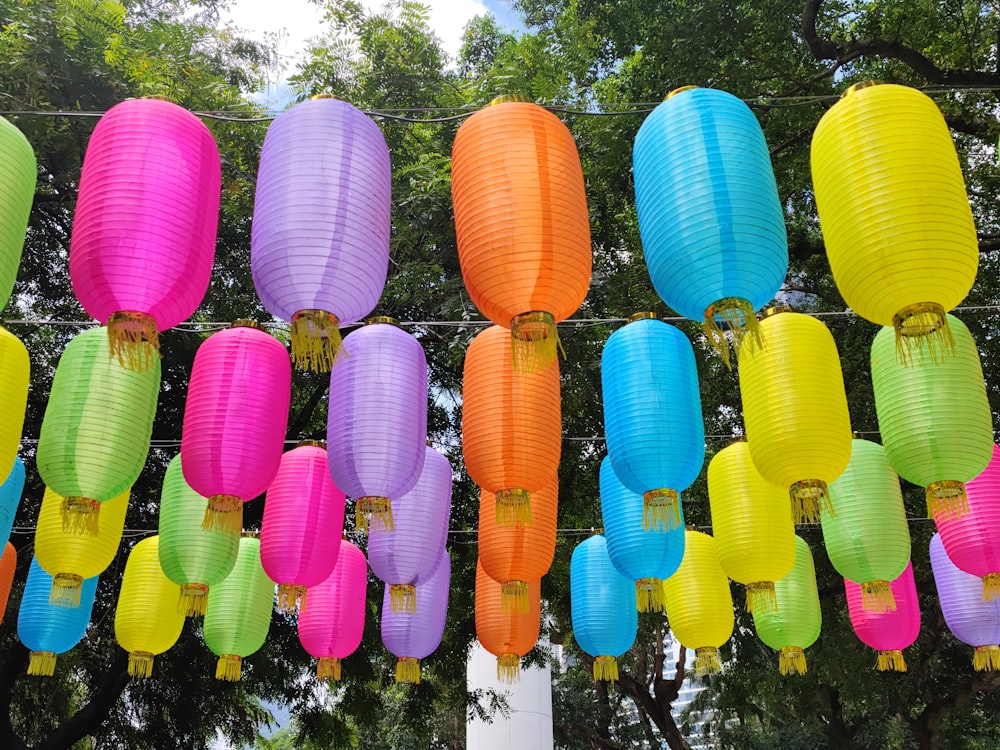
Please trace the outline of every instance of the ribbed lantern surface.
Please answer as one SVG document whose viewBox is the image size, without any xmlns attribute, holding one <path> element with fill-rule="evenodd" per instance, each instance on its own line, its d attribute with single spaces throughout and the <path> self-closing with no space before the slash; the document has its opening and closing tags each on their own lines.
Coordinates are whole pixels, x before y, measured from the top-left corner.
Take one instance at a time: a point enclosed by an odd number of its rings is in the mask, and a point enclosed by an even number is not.
<svg viewBox="0 0 1000 750">
<path fill-rule="evenodd" d="M 523 611 L 510 609 L 503 603 L 502 586 L 486 572 L 480 559 L 476 572 L 475 591 L 475 622 L 477 639 L 486 650 L 497 657 L 497 675 L 500 682 L 513 683 L 519 679 L 520 658 L 533 648 L 538 639 L 540 628 L 540 581 L 536 579 L 527 581 L 525 597 L 527 604 Z"/>
<path fill-rule="evenodd" d="M 19 457 L 15 457 L 14 462 L 6 478 L 0 486 L 0 543 L 5 543 L 9 540 L 15 518 L 24 489 L 25 479 L 25 466 Z"/>
<path fill-rule="evenodd" d="M 732 330 L 737 351 L 744 333 L 756 334 L 757 322 L 754 312 L 769 302 L 784 281 L 788 265 L 786 230 L 768 147 L 756 117 L 747 105 L 733 95 L 716 89 L 688 87 L 675 91 L 645 119 L 636 136 L 633 152 L 633 169 L 639 226 L 647 266 L 658 295 L 673 309 L 685 317 L 703 323 L 706 334 L 728 364 L 729 354 L 723 331 Z"/>
<path fill-rule="evenodd" d="M 6 608 L 16 569 L 17 559 L 17 551 L 9 541 L 5 543 L 2 555 L 0 555 L 0 604 L 0 623 L 2 623 Z"/>
<path fill-rule="evenodd" d="M 367 564 L 363 553 L 349 541 L 344 540 L 340 542 L 338 558 L 331 574 L 326 580 L 308 590 L 308 606 L 300 611 L 297 622 L 299 640 L 305 650 L 319 660 L 317 666 L 317 679 L 323 681 L 340 681 L 341 660 L 353 653 L 359 646 L 363 635 L 366 608 Z"/>
<path fill-rule="evenodd" d="M 811 150 L 812 176 L 825 247 L 837 287 L 854 313 L 882 326 L 895 326 L 903 359 L 931 334 L 929 352 L 948 348 L 946 312 L 964 300 L 976 277 L 979 253 L 977 235 L 960 165 L 947 122 L 932 99 L 914 88 L 889 84 L 852 87 L 821 119 L 814 132 Z"/>
<path fill-rule="evenodd" d="M 634 581 L 620 574 L 611 561 L 605 536 L 597 534 L 579 543 L 572 553 L 570 569 L 571 614 L 574 639 L 583 651 L 595 658 L 593 672 L 595 680 L 616 681 L 618 677 L 617 658 L 629 650 L 635 641 L 638 625 L 638 617 Z"/>
<path fill-rule="evenodd" d="M 5 307 L 11 295 L 19 267 L 30 213 L 33 203 L 37 178 L 37 163 L 32 147 L 22 132 L 5 118 L 0 118 L 0 166 L 0 212 L 0 311 Z"/>
<path fill-rule="evenodd" d="M 330 472 L 336 485 L 355 500 L 356 526 L 367 530 L 369 522 L 393 529 L 392 501 L 410 491 L 419 479 L 425 456 L 427 433 L 428 378 L 425 354 L 419 342 L 389 319 L 377 318 L 344 338 L 344 354 L 331 372 L 327 433 Z"/>
<path fill-rule="evenodd" d="M 98 583 L 98 576 L 83 580 L 80 605 L 74 608 L 57 607 L 50 603 L 49 595 L 52 585 L 52 578 L 33 557 L 29 570 L 18 613 L 17 628 L 18 637 L 31 653 L 27 670 L 28 675 L 53 676 L 57 656 L 71 650 L 82 639 L 89 624 Z"/>
<path fill-rule="evenodd" d="M 325 96 L 299 103 L 284 112 L 269 125 L 262 147 L 257 178 L 251 242 L 251 267 L 256 290 L 268 312 L 292 323 L 292 356 L 296 365 L 320 372 L 330 371 L 340 345 L 339 325 L 354 323 L 372 312 L 385 286 L 389 255 L 391 184 L 390 153 L 379 128 L 367 115 L 346 102 Z"/>
<path fill-rule="evenodd" d="M 713 536 L 687 529 L 684 558 L 678 571 L 664 582 L 665 605 L 668 624 L 675 638 L 684 646 L 695 651 L 695 669 L 698 676 L 720 671 L 721 662 L 718 650 L 732 635 L 735 619 L 728 579 L 719 562 L 716 542 Z"/>
<path fill-rule="evenodd" d="M 180 607 L 189 616 L 204 615 L 209 589 L 223 581 L 235 565 L 239 549 L 239 538 L 218 529 L 203 529 L 202 524 L 208 505 L 208 499 L 191 488 L 184 479 L 180 455 L 176 455 L 168 465 L 161 490 L 158 530 L 159 537 L 158 554 L 162 570 L 169 579 L 180 586 Z"/>
<path fill-rule="evenodd" d="M 771 612 L 780 607 L 775 594 L 775 583 L 789 574 L 796 562 L 797 548 L 795 530 L 786 492 L 761 477 L 752 460 L 747 442 L 736 442 L 719 451 L 710 461 L 707 476 L 712 526 L 719 562 L 728 577 L 747 586 L 746 599 L 747 609 L 756 614 Z"/>
<path fill-rule="evenodd" d="M 557 360 L 544 369 L 524 372 L 515 369 L 511 361 L 509 331 L 499 326 L 491 326 L 474 337 L 466 352 L 463 377 L 462 446 L 465 465 L 470 477 L 482 488 L 496 494 L 498 522 L 511 526 L 517 519 L 530 524 L 530 494 L 543 488 L 557 471 L 561 452 L 562 430 L 559 370 Z"/>
<path fill-rule="evenodd" d="M 177 606 L 179 587 L 168 579 L 161 570 L 158 557 L 158 536 L 142 539 L 130 552 L 121 581 L 121 586 L 115 614 L 115 637 L 120 646 L 129 652 L 128 673 L 134 677 L 149 677 L 152 673 L 154 657 L 172 647 L 180 636 L 185 618 L 184 611 Z"/>
<path fill-rule="evenodd" d="M 673 529 L 681 525 L 679 493 L 687 489 L 700 473 L 704 460 L 704 427 L 698 379 L 693 349 L 687 337 L 676 328 L 645 314 L 639 314 L 629 323 L 612 334 L 602 348 L 601 373 L 605 430 L 610 460 L 620 480 L 629 490 L 644 496 L 643 528 Z"/>
<path fill-rule="evenodd" d="M 411 490 L 393 502 L 394 531 L 376 526 L 370 529 L 367 551 L 369 564 L 374 574 L 387 584 L 390 595 L 390 605 L 393 611 L 414 612 L 416 605 L 416 584 L 432 572 L 446 546 L 450 515 L 452 491 L 452 468 L 448 459 L 427 445 L 420 478 Z"/>
<path fill-rule="evenodd" d="M 530 102 L 502 101 L 482 109 L 464 121 L 457 131 L 452 152 L 452 191 L 459 258 L 465 284 L 474 303 L 487 318 L 511 331 L 519 369 L 545 368 L 555 357 L 557 345 L 555 324 L 575 312 L 587 294 L 591 271 L 590 227 L 583 174 L 575 143 L 569 130 L 555 115 Z"/>
<path fill-rule="evenodd" d="M 238 324 L 234 327 L 214 333 L 200 345 L 195 357 L 189 384 L 182 431 L 181 452 L 184 478 L 193 489 L 211 500 L 205 520 L 208 527 L 219 525 L 232 535 L 238 535 L 242 527 L 242 504 L 265 492 L 277 472 L 283 451 L 291 392 L 291 368 L 286 350 L 278 340 L 252 325 Z"/>
<path fill-rule="evenodd" d="M 863 588 L 858 584 L 845 578 L 847 603 L 852 626 L 857 636 L 864 644 L 878 651 L 877 667 L 879 671 L 906 671 L 906 665 L 902 651 L 915 641 L 920 632 L 920 615 L 919 600 L 911 564 L 908 563 L 902 573 L 890 583 L 895 606 L 895 610 L 882 612 L 865 609 Z"/>
<path fill-rule="evenodd" d="M 830 561 L 840 575 L 860 585 L 864 593 L 863 602 L 866 610 L 889 612 L 895 607 L 890 583 L 902 573 L 910 561 L 911 545 L 907 518 L 898 477 L 889 464 L 882 445 L 855 437 L 852 441 L 851 459 L 847 468 L 829 487 L 831 501 L 836 509 L 835 516 L 823 508 L 821 518 L 824 541 Z"/>
<path fill-rule="evenodd" d="M 767 316 L 761 322 L 761 332 L 767 343 L 766 347 L 742 348 L 739 355 L 739 380 L 747 439 L 754 464 L 767 482 L 789 488 L 796 523 L 819 521 L 820 506 L 828 502 L 827 485 L 838 477 L 849 463 L 852 435 L 840 360 L 835 341 L 825 325 L 811 316 L 787 311 Z"/>
<path fill-rule="evenodd" d="M 441 642 L 446 622 L 449 594 L 451 563 L 449 554 L 445 549 L 431 574 L 416 585 L 416 607 L 414 613 L 392 612 L 389 587 L 385 587 L 382 605 L 381 624 L 381 639 L 385 648 L 397 657 L 396 682 L 420 683 L 420 661 L 435 651 Z"/>
<path fill-rule="evenodd" d="M 813 557 L 808 545 L 800 536 L 795 536 L 795 562 L 790 572 L 775 583 L 776 609 L 768 610 L 760 608 L 753 609 L 753 620 L 759 638 L 771 648 L 779 652 L 779 672 L 784 675 L 793 673 L 804 674 L 807 670 L 804 650 L 814 643 L 820 634 L 822 618 Z"/>
<path fill-rule="evenodd" d="M 4 408 L 0 413 L 0 476 L 7 476 L 15 462 L 22 435 L 30 381 L 30 364 L 28 351 L 20 340 L 0 325 L 0 392 L 4 398 Z"/>
<path fill-rule="evenodd" d="M 345 494 L 334 484 L 329 472 L 327 454 L 324 445 L 308 441 L 282 455 L 278 472 L 267 491 L 260 535 L 260 554 L 263 567 L 269 578 L 278 584 L 278 609 L 284 612 L 295 612 L 308 588 L 317 585 L 329 577 L 337 560 L 344 524 Z"/>
<path fill-rule="evenodd" d="M 992 418 L 977 348 L 968 328 L 959 319 L 947 315 L 956 350 L 948 356 L 938 357 L 925 348 L 914 350 L 908 366 L 904 366 L 896 356 L 895 334 L 891 328 L 883 328 L 874 339 L 871 352 L 871 375 L 880 432 L 889 464 L 903 478 L 926 489 L 928 516 L 933 517 L 941 512 L 958 517 L 968 509 L 964 484 L 977 476 L 989 463 L 994 448 Z"/>
</svg>

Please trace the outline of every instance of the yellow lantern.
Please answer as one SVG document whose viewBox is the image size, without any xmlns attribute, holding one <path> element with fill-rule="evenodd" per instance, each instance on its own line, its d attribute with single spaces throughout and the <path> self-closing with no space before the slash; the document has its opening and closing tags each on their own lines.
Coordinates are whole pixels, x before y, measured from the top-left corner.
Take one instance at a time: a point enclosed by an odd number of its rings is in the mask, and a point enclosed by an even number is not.
<svg viewBox="0 0 1000 750">
<path fill-rule="evenodd" d="M 23 343 L 15 336 L 4 328 L 0 326 L 0 391 L 4 398 L 4 407 L 0 414 L 0 477 L 6 477 L 10 472 L 16 458 L 21 439 L 29 389 L 30 365 L 28 352 Z"/>
</svg>

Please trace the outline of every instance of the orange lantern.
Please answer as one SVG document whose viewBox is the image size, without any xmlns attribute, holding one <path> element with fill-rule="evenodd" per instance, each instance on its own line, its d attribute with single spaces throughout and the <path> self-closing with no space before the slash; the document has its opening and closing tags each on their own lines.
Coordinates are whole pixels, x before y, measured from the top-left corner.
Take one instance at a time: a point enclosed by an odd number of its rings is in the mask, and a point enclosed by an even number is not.
<svg viewBox="0 0 1000 750">
<path fill-rule="evenodd" d="M 510 683 L 515 682 L 519 674 L 520 658 L 533 648 L 538 639 L 540 627 L 540 580 L 528 581 L 528 609 L 524 612 L 512 612 L 502 604 L 501 584 L 487 575 L 481 562 L 477 564 L 475 591 L 475 621 L 477 637 L 485 649 L 497 657 L 498 681 Z"/>
<path fill-rule="evenodd" d="M 16 550 L 12 544 L 8 541 L 5 545 L 0 561 L 0 624 L 3 621 L 7 603 L 14 578 L 17 561 L 17 555 Z"/>
</svg>

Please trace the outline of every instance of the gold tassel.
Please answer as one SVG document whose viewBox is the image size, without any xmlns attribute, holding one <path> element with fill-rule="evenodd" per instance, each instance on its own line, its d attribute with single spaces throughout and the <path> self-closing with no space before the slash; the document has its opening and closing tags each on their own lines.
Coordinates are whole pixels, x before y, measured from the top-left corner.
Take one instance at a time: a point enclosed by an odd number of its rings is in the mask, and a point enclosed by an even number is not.
<svg viewBox="0 0 1000 750">
<path fill-rule="evenodd" d="M 897 359 L 904 367 L 913 364 L 914 355 L 924 355 L 932 362 L 941 362 L 956 352 L 956 345 L 947 320 L 947 313 L 941 305 L 931 302 L 925 302 L 906 306 L 893 317 L 893 325 L 896 335 L 896 347 Z"/>
<path fill-rule="evenodd" d="M 331 313 L 316 309 L 307 309 L 296 312 L 291 318 L 291 357 L 294 366 L 317 373 L 330 372 L 341 350 L 342 339 L 339 329 L 339 319 Z"/>
<path fill-rule="evenodd" d="M 241 497 L 230 495 L 221 494 L 210 497 L 201 528 L 206 531 L 215 531 L 234 536 L 241 536 L 243 521 L 243 502 Z"/>
<path fill-rule="evenodd" d="M 982 599 L 985 601 L 991 601 L 1000 594 L 1000 573 L 994 572 L 982 577 L 983 585 Z"/>
<path fill-rule="evenodd" d="M 504 612 L 513 613 L 519 613 L 523 614 L 529 611 L 528 585 L 526 581 L 512 580 L 501 582 L 501 607 Z"/>
<path fill-rule="evenodd" d="M 862 596 L 862 611 L 884 614 L 896 611 L 896 604 L 889 581 L 882 580 L 866 581 L 861 584 Z"/>
<path fill-rule="evenodd" d="M 333 657 L 323 657 L 319 659 L 317 666 L 317 679 L 321 682 L 340 681 L 341 677 L 341 662 L 339 658 Z"/>
<path fill-rule="evenodd" d="M 925 491 L 925 497 L 927 505 L 928 518 L 934 519 L 938 513 L 949 517 L 954 520 L 969 512 L 968 501 L 964 483 L 956 480 L 942 480 L 927 485 Z"/>
<path fill-rule="evenodd" d="M 729 350 L 730 344 L 725 334 L 727 330 L 732 333 L 732 348 L 737 360 L 742 346 L 745 340 L 751 351 L 764 349 L 764 335 L 752 306 L 748 300 L 736 297 L 722 298 L 709 306 L 704 312 L 703 331 L 710 344 L 720 356 L 727 368 L 731 371 L 732 367 Z"/>
<path fill-rule="evenodd" d="M 160 354 L 160 347 L 155 319 L 151 315 L 136 311 L 119 311 L 110 316 L 107 327 L 108 331 L 110 354 L 117 359 L 122 366 L 133 371 L 144 372 L 150 369 Z"/>
<path fill-rule="evenodd" d="M 522 489 L 501 489 L 495 493 L 495 499 L 496 525 L 506 527 L 512 527 L 520 524 L 525 526 L 533 524 L 530 503 L 530 493 Z"/>
<path fill-rule="evenodd" d="M 48 677 L 54 675 L 57 657 L 54 652 L 46 651 L 33 651 L 30 655 L 27 671 L 27 675 Z"/>
<path fill-rule="evenodd" d="M 635 581 L 637 610 L 640 612 L 662 612 L 665 608 L 665 598 L 663 592 L 663 583 L 661 579 L 657 578 L 643 578 Z"/>
<path fill-rule="evenodd" d="M 204 616 L 207 603 L 208 586 L 198 583 L 187 583 L 182 585 L 181 584 L 177 610 L 184 612 L 186 617 Z"/>
<path fill-rule="evenodd" d="M 73 609 L 80 605 L 83 577 L 70 573 L 59 573 L 54 576 L 50 594 L 49 603 L 54 606 Z"/>
<path fill-rule="evenodd" d="M 781 647 L 779 658 L 779 671 L 781 675 L 787 675 L 793 674 L 804 675 L 807 671 L 807 666 L 804 651 L 802 648 L 791 646 Z"/>
<path fill-rule="evenodd" d="M 746 610 L 751 613 L 778 612 L 778 607 L 774 582 L 766 581 L 747 583 L 746 590 Z"/>
<path fill-rule="evenodd" d="M 790 488 L 794 524 L 813 523 L 819 523 L 821 516 L 821 508 L 827 511 L 831 517 L 835 515 L 830 499 L 826 482 L 814 479 L 808 479 L 793 483 Z"/>
<path fill-rule="evenodd" d="M 63 532 L 82 535 L 97 536 L 99 532 L 99 522 L 100 502 L 94 499 L 78 496 L 64 497 L 61 506 Z"/>
<path fill-rule="evenodd" d="M 133 677 L 142 678 L 150 678 L 153 669 L 154 657 L 152 653 L 141 651 L 137 651 L 129 653 L 128 670 L 128 674 Z"/>
<path fill-rule="evenodd" d="M 356 530 L 367 535 L 370 524 L 386 531 L 394 531 L 394 523 L 390 498 L 378 496 L 365 496 L 356 499 L 355 518 Z"/>
<path fill-rule="evenodd" d="M 643 496 L 643 507 L 642 524 L 645 531 L 656 530 L 669 531 L 677 528 L 681 524 L 680 501 L 677 491 L 667 488 L 646 491 Z"/>
<path fill-rule="evenodd" d="M 506 684 L 513 684 L 519 681 L 520 667 L 520 659 L 518 655 L 514 653 L 502 653 L 497 659 L 497 677 L 499 682 Z"/>
<path fill-rule="evenodd" d="M 396 672 L 396 683 L 403 683 L 420 684 L 420 664 L 419 659 L 408 657 L 400 657 L 397 659 Z"/>
<path fill-rule="evenodd" d="M 878 653 L 877 667 L 878 671 L 889 671 L 904 672 L 908 670 L 901 650 L 880 650 Z"/>
<path fill-rule="evenodd" d="M 407 614 L 412 614 L 416 612 L 416 589 L 414 585 L 406 584 L 390 584 L 389 588 L 390 600 L 390 610 L 394 613 L 398 613 L 403 612 Z"/>
<path fill-rule="evenodd" d="M 305 586 L 293 584 L 279 584 L 277 595 L 277 607 L 279 611 L 285 614 L 294 614 L 300 607 L 300 600 L 304 605 L 304 598 L 307 590 Z"/>
<path fill-rule="evenodd" d="M 232 682 L 240 681 L 241 677 L 241 657 L 234 654 L 224 654 L 218 658 L 216 671 L 215 675 L 216 679 Z"/>
<path fill-rule="evenodd" d="M 976 671 L 995 671 L 1000 670 L 1000 646 L 994 644 L 976 647 L 973 664 Z"/>
<path fill-rule="evenodd" d="M 710 674 L 721 672 L 721 659 L 717 648 L 713 647 L 703 647 L 695 649 L 695 673 L 697 677 L 701 677 Z"/>
<path fill-rule="evenodd" d="M 549 313 L 541 311 L 531 311 L 513 317 L 510 324 L 513 367 L 516 372 L 526 374 L 547 369 L 561 352 L 565 359 L 565 353 L 559 340 L 554 317 Z"/>
<path fill-rule="evenodd" d="M 603 655 L 595 657 L 593 668 L 593 676 L 595 681 L 605 681 L 609 682 L 613 685 L 619 678 L 619 672 L 616 657 Z"/>
</svg>

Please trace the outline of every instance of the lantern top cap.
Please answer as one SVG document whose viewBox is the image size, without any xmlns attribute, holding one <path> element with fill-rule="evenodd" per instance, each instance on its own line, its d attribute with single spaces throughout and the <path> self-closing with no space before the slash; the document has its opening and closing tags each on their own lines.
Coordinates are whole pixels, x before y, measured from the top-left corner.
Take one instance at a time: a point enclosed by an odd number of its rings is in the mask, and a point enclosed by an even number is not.
<svg viewBox="0 0 1000 750">
<path fill-rule="evenodd" d="M 693 85 L 687 85 L 680 87 L 676 88 L 671 91 L 665 96 L 664 101 L 668 100 L 676 95 L 686 91 L 696 89 L 701 87 Z"/>
<path fill-rule="evenodd" d="M 503 103 L 514 102 L 529 102 L 528 98 L 522 95 L 516 94 L 510 94 L 498 96 L 491 100 L 487 106 L 492 106 Z"/>
<path fill-rule="evenodd" d="M 858 431 L 852 431 L 852 438 L 855 439 L 866 439 L 865 437 L 865 433 Z"/>
<path fill-rule="evenodd" d="M 882 85 L 882 81 L 872 80 L 868 80 L 854 84 L 847 88 L 841 96 L 841 100 L 854 94 L 859 90 L 876 86 Z"/>
<path fill-rule="evenodd" d="M 256 530 L 245 530 L 241 532 L 241 538 L 247 538 L 260 539 L 260 532 Z"/>
<path fill-rule="evenodd" d="M 651 311 L 643 311 L 634 313 L 627 318 L 626 325 L 640 320 L 653 319 L 657 319 L 657 315 Z"/>
<path fill-rule="evenodd" d="M 306 439 L 308 440 L 302 440 L 297 443 L 296 447 L 315 447 L 326 448 L 326 441 L 324 440 Z"/>
<path fill-rule="evenodd" d="M 390 316 L 374 316 L 369 318 L 365 321 L 365 325 L 384 324 L 389 324 L 400 328 L 399 320 Z"/>
<path fill-rule="evenodd" d="M 766 308 L 761 311 L 761 319 L 765 319 L 772 316 L 782 313 L 794 312 L 792 307 L 788 305 L 783 305 L 779 304 Z"/>
<path fill-rule="evenodd" d="M 328 99 L 339 100 L 339 97 L 329 93 L 319 93 L 321 94 L 316 94 L 309 97 L 309 100 L 312 101 Z"/>
<path fill-rule="evenodd" d="M 230 328 L 245 327 L 254 328 L 258 330 L 263 330 L 262 324 L 257 321 L 248 319 L 238 319 L 229 326 Z"/>
</svg>

